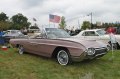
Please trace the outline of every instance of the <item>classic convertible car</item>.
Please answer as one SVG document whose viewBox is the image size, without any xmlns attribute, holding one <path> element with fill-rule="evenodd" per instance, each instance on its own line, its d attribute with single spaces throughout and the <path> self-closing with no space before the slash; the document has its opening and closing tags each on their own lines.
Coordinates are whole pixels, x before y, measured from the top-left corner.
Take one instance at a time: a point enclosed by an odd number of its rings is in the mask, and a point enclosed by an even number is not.
<svg viewBox="0 0 120 79">
<path fill-rule="evenodd" d="M 56 58 L 59 64 L 64 65 L 70 64 L 73 61 L 81 61 L 85 59 L 92 59 L 96 58 L 101 57 L 106 54 L 108 50 L 107 49 L 107 45 L 98 41 L 90 40 L 81 40 L 73 38 L 71 38 L 69 34 L 65 31 L 61 29 L 53 28 L 46 28 L 43 30 L 42 31 L 41 35 L 37 36 L 33 38 L 23 39 L 11 39 L 10 42 L 12 45 L 18 47 L 19 53 L 20 54 L 24 54 L 22 53 L 27 52 L 43 56 L 47 57 L 51 57 Z"/>
</svg>

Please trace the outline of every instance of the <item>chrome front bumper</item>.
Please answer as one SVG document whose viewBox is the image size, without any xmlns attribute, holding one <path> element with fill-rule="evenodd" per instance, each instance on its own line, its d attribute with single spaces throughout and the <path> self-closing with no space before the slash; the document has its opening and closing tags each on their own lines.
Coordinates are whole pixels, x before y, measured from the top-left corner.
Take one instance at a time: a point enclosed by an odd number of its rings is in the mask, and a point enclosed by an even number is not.
<svg viewBox="0 0 120 79">
<path fill-rule="evenodd" d="M 107 48 L 95 48 L 95 53 L 92 55 L 87 55 L 87 52 L 82 53 L 80 56 L 71 56 L 72 60 L 72 61 L 79 62 L 85 59 L 90 59 L 99 58 L 105 55 L 105 53 L 106 55 L 108 51 Z"/>
<path fill-rule="evenodd" d="M 107 48 L 103 48 L 105 47 L 101 48 L 95 48 L 95 53 L 92 55 L 88 55 L 87 54 L 86 59 L 92 59 L 101 57 L 105 55 L 105 53 L 106 55 L 108 51 Z"/>
</svg>

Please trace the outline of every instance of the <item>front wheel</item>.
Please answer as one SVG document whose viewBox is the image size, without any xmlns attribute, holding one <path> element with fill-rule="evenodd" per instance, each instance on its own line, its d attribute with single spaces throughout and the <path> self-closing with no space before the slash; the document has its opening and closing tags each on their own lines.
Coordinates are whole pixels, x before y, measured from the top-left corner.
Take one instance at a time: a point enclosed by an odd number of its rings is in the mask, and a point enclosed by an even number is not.
<svg viewBox="0 0 120 79">
<path fill-rule="evenodd" d="M 18 45 L 20 46 L 18 48 L 19 54 L 23 54 L 24 53 L 24 49 L 22 45 Z"/>
<path fill-rule="evenodd" d="M 59 50 L 57 54 L 57 60 L 60 65 L 67 65 L 71 63 L 71 60 L 69 52 L 65 50 Z"/>
</svg>

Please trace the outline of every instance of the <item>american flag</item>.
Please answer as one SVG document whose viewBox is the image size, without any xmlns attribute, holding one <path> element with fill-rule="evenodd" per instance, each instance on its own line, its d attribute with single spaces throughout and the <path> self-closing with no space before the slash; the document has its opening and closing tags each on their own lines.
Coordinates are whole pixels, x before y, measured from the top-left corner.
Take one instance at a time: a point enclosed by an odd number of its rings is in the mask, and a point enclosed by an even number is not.
<svg viewBox="0 0 120 79">
<path fill-rule="evenodd" d="M 55 23 L 59 23 L 60 21 L 60 16 L 49 14 L 49 21 Z"/>
</svg>

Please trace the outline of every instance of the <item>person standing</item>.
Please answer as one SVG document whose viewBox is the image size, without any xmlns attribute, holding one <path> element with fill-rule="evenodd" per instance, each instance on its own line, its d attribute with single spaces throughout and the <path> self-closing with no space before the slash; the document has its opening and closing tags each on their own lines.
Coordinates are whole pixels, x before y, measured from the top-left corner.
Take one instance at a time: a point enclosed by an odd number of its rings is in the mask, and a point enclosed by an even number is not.
<svg viewBox="0 0 120 79">
<path fill-rule="evenodd" d="M 115 35 L 111 32 L 109 34 L 111 47 L 114 49 L 117 49 L 117 43 Z"/>
<path fill-rule="evenodd" d="M 110 33 L 114 33 L 115 34 L 116 33 L 116 29 L 114 27 L 110 27 L 106 30 L 108 34 Z"/>
<path fill-rule="evenodd" d="M 0 44 L 3 45 L 4 45 L 5 41 L 3 36 L 4 34 L 4 32 L 2 31 L 0 31 Z"/>
</svg>

